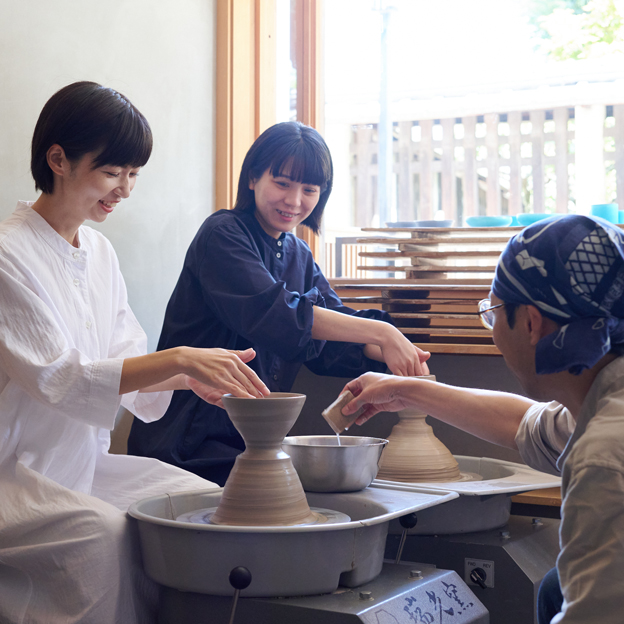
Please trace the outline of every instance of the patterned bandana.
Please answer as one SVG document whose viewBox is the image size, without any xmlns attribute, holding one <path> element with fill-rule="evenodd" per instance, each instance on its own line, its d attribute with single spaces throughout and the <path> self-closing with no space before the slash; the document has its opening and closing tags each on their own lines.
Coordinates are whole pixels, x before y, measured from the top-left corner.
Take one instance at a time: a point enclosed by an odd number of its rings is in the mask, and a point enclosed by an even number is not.
<svg viewBox="0 0 624 624">
<path fill-rule="evenodd" d="M 567 371 L 576 375 L 593 366 L 616 344 L 624 343 L 624 234 L 619 228 L 600 218 L 570 215 L 565 217 L 552 217 L 533 224 L 511 239 L 500 258 L 492 286 L 493 294 L 506 303 L 535 305 L 543 315 L 561 324 L 561 328 L 539 340 L 536 351 L 536 371 L 539 375 Z"/>
</svg>

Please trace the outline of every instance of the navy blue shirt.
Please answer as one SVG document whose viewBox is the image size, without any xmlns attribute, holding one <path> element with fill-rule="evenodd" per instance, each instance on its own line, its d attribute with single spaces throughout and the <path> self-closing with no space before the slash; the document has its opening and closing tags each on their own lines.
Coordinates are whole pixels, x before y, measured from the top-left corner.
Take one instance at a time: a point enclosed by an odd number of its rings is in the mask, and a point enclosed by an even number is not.
<svg viewBox="0 0 624 624">
<path fill-rule="evenodd" d="M 257 355 L 249 364 L 272 391 L 290 391 L 302 363 L 316 374 L 354 378 L 367 371 L 386 371 L 386 365 L 365 357 L 362 344 L 320 341 L 312 339 L 313 305 L 347 314 L 391 321 L 385 312 L 374 310 L 355 311 L 343 305 L 316 264 L 308 245 L 289 232 L 276 239 L 265 233 L 253 213 L 222 210 L 208 217 L 199 230 L 188 250 L 180 277 L 167 307 L 158 350 L 182 346 L 244 350 L 253 346 Z M 129 454 L 152 456 L 181 467 L 220 484 L 224 483 L 237 455 L 244 449 L 244 443 L 223 409 L 206 403 L 191 391 L 176 391 L 165 415 L 158 421 L 146 424 L 135 418 L 128 444 Z"/>
</svg>

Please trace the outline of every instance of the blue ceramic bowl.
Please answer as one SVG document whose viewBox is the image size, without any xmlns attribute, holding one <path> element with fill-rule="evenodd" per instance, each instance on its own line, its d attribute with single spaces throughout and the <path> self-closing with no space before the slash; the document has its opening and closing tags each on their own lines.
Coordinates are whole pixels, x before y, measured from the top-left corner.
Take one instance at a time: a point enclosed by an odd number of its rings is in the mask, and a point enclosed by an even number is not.
<svg viewBox="0 0 624 624">
<path fill-rule="evenodd" d="M 520 225 L 524 227 L 528 226 L 540 220 L 550 217 L 556 216 L 548 213 L 521 213 L 517 215 L 517 219 Z"/>
<path fill-rule="evenodd" d="M 504 227 L 509 226 L 512 222 L 512 216 L 471 216 L 466 218 L 467 225 L 471 227 Z"/>
</svg>

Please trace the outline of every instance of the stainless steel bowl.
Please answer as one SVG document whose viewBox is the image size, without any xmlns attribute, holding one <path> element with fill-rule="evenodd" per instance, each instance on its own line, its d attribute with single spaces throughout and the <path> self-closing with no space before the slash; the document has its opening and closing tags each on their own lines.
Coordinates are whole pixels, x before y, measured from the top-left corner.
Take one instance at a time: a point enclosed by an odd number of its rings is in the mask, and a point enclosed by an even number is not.
<svg viewBox="0 0 624 624">
<path fill-rule="evenodd" d="M 367 487 L 377 475 L 379 462 L 383 449 L 389 440 L 369 437 L 340 436 L 340 447 L 336 435 L 324 435 L 322 436 L 290 436 L 285 438 L 281 447 L 290 457 L 303 485 L 304 490 L 310 492 L 351 492 L 361 490 Z"/>
</svg>

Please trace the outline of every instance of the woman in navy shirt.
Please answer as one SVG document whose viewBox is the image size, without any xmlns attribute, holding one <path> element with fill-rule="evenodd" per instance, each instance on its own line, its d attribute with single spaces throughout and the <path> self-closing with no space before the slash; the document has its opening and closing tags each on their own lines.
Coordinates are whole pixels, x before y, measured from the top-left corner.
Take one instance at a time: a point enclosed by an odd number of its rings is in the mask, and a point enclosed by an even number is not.
<svg viewBox="0 0 624 624">
<path fill-rule="evenodd" d="M 269 128 L 251 146 L 242 167 L 234 210 L 220 210 L 206 219 L 189 247 L 179 280 L 168 304 L 158 350 L 182 345 L 243 350 L 253 346 L 257 355 L 249 364 L 272 391 L 290 391 L 302 363 L 316 374 L 353 378 L 367 371 L 390 371 L 399 375 L 426 375 L 428 354 L 416 348 L 394 326 L 386 312 L 375 310 L 356 311 L 343 305 L 319 269 L 307 244 L 290 232 L 301 223 L 318 233 L 322 214 L 332 189 L 333 169 L 329 149 L 317 131 L 298 122 L 285 122 Z M 244 442 L 222 408 L 205 402 L 191 391 L 176 391 L 165 417 L 151 424 L 134 421 L 127 448 L 132 454 L 156 457 L 223 485 L 238 454 L 244 449 Z"/>
</svg>

